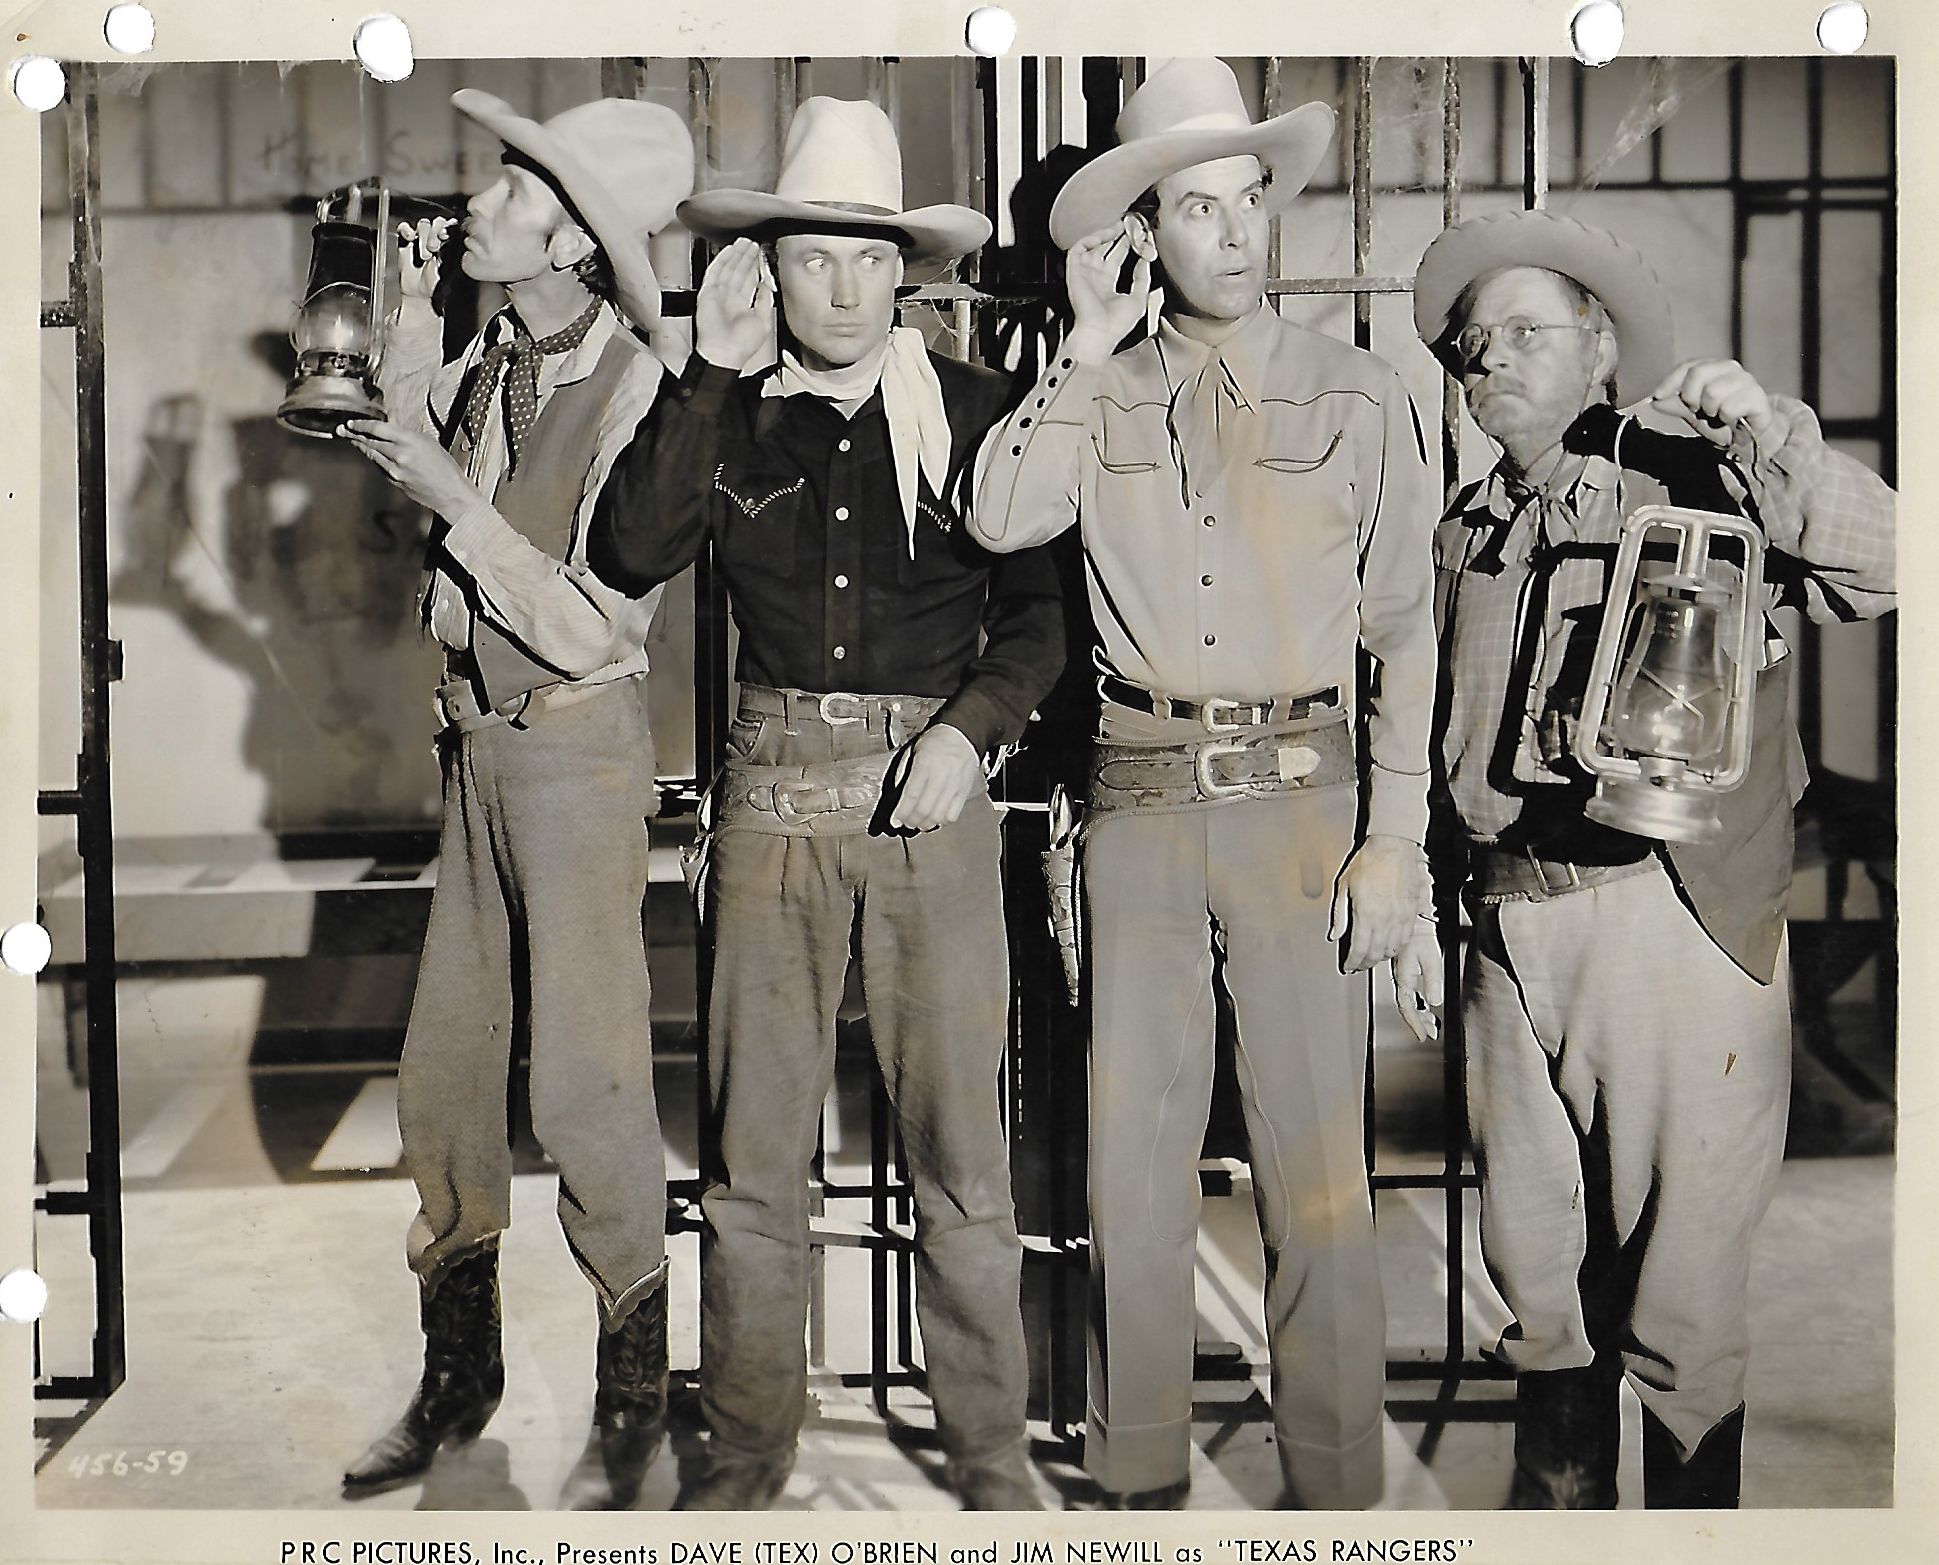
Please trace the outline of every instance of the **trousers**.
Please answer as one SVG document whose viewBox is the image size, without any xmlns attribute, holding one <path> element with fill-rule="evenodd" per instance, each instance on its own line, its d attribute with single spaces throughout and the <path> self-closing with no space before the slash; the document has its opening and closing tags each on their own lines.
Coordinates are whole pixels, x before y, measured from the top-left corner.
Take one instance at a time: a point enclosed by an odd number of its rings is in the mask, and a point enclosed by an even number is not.
<svg viewBox="0 0 1939 1565">
<path fill-rule="evenodd" d="M 1707 1431 L 1742 1404 L 1749 1345 L 1747 1305 L 1751 1237 L 1772 1196 L 1782 1159 L 1790 1074 L 1788 964 L 1781 952 L 1776 981 L 1766 986 L 1749 977 L 1704 934 L 1665 871 L 1656 870 L 1545 900 L 1478 905 L 1462 997 L 1472 1128 L 1480 1170 L 1483 1260 L 1514 1317 L 1497 1350 L 1518 1372 L 1583 1368 L 1600 1356 L 1619 1356 L 1631 1385 L 1688 1457 Z"/>
<path fill-rule="evenodd" d="M 1018 1293 L 1021 1258 L 997 1088 L 1009 1008 L 1007 942 L 1001 898 L 998 823 L 987 793 L 977 792 L 958 821 L 915 836 L 857 830 L 830 836 L 788 836 L 729 823 L 719 831 L 712 852 L 713 961 L 709 984 L 708 1085 L 719 1130 L 719 1163 L 701 1197 L 707 1242 L 702 1281 L 702 1401 L 719 1461 L 774 1459 L 792 1450 L 804 1416 L 807 1388 L 804 1334 L 809 1294 L 809 1174 L 822 1107 L 834 1080 L 836 1018 L 856 940 L 874 1052 L 895 1114 L 916 1199 L 916 1313 L 938 1429 L 950 1457 L 973 1462 L 1022 1441 L 1028 1375 Z M 895 742 L 874 726 L 743 711 L 731 734 L 729 763 L 781 767 L 855 758 Z"/>
<path fill-rule="evenodd" d="M 406 1238 L 410 1265 L 426 1278 L 506 1227 L 510 1220 L 509 1080 L 517 1046 L 529 1048 L 532 1131 L 559 1171 L 558 1216 L 571 1251 L 613 1322 L 665 1275 L 664 1153 L 654 1094 L 643 904 L 648 878 L 647 819 L 657 804 L 644 680 L 626 680 L 522 726 L 502 722 L 442 739 L 443 805 L 438 876 L 399 1073 L 399 1126 L 421 1205 Z"/>
<path fill-rule="evenodd" d="M 1200 1199 L 1198 1172 L 1215 1072 L 1215 982 L 1221 975 L 1237 1020 L 1236 1062 L 1266 1264 L 1265 1315 L 1274 1420 L 1285 1480 L 1298 1502 L 1312 1508 L 1360 1508 L 1381 1496 L 1385 1319 L 1363 1145 L 1367 1025 L 1365 977 L 1343 975 L 1326 930 L 1334 882 L 1354 842 L 1356 799 L 1351 783 L 1175 811 L 1127 810 L 1093 818 L 1084 831 L 1082 869 L 1092 980 L 1091 1129 L 1088 1180 L 1093 1245 L 1085 1465 L 1102 1487 L 1122 1493 L 1167 1486 L 1188 1476 L 1195 1335 L 1194 1279 Z"/>
</svg>

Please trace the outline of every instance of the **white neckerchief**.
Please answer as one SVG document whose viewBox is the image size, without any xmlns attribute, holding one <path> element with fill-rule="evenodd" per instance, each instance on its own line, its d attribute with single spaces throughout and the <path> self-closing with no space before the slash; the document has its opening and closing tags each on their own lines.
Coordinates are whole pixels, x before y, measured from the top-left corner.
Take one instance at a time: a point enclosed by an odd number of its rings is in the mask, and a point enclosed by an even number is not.
<svg viewBox="0 0 1939 1565">
<path fill-rule="evenodd" d="M 927 479 L 934 495 L 943 496 L 951 448 L 951 437 L 941 387 L 919 329 L 897 326 L 880 348 L 855 364 L 831 370 L 815 370 L 804 365 L 792 351 L 782 351 L 778 371 L 762 387 L 763 397 L 811 394 L 832 402 L 851 419 L 880 385 L 910 555 L 914 559 L 917 515 L 918 473 Z"/>
</svg>

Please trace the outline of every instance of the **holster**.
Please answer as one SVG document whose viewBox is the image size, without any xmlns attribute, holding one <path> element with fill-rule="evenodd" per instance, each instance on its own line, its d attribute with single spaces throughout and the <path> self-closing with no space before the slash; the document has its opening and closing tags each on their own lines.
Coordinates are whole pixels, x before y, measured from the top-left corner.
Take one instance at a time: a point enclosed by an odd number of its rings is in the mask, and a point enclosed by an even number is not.
<svg viewBox="0 0 1939 1565">
<path fill-rule="evenodd" d="M 705 927 L 708 890 L 707 876 L 711 865 L 715 833 L 716 794 L 720 781 L 720 773 L 703 792 L 697 806 L 694 842 L 680 849 L 680 867 L 700 926 Z"/>
<path fill-rule="evenodd" d="M 1081 990 L 1081 903 L 1078 880 L 1078 813 L 1065 788 L 1060 783 L 1053 788 L 1049 805 L 1050 841 L 1041 856 L 1047 894 L 1049 924 L 1058 949 L 1066 981 L 1068 1004 L 1079 1005 Z"/>
</svg>

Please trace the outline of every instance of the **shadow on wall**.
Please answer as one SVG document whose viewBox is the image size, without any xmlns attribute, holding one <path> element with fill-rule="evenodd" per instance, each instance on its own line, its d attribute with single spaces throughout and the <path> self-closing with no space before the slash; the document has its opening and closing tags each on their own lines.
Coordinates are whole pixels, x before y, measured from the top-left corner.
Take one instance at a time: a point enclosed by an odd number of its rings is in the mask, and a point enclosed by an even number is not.
<svg viewBox="0 0 1939 1565">
<path fill-rule="evenodd" d="M 238 473 L 223 497 L 214 540 L 191 526 L 190 471 L 204 415 L 198 396 L 162 397 L 148 411 L 140 475 L 121 508 L 122 557 L 110 589 L 116 604 L 153 606 L 174 615 L 208 654 L 249 682 L 250 696 L 242 760 L 266 782 L 260 828 L 267 831 L 373 825 L 373 801 L 389 800 L 390 824 L 424 825 L 435 787 L 430 705 L 437 656 L 417 635 L 415 614 L 422 542 L 420 514 L 352 449 L 290 434 L 266 414 L 231 424 Z M 280 334 L 261 333 L 250 346 L 282 375 L 291 352 Z M 399 780 L 415 775 L 427 781 L 402 805 Z M 186 724 L 195 693 L 180 691 Z"/>
</svg>

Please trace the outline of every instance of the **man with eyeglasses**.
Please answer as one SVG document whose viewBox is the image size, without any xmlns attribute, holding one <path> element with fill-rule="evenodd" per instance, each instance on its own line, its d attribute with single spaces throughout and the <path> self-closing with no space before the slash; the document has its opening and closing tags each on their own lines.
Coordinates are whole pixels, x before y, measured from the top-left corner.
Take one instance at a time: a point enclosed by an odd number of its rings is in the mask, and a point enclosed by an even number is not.
<svg viewBox="0 0 1939 1565">
<path fill-rule="evenodd" d="M 1435 537 L 1442 684 L 1436 711 L 1433 861 L 1445 889 L 1460 885 L 1473 927 L 1460 991 L 1486 1262 L 1514 1317 L 1496 1351 L 1518 1374 L 1512 1508 L 1606 1508 L 1616 1504 L 1620 1387 L 1626 1374 L 1643 1405 L 1643 1501 L 1650 1507 L 1735 1507 L 1741 1485 L 1750 1239 L 1775 1187 L 1787 1121 L 1791 1037 L 1783 920 L 1804 758 L 1790 711 L 1788 647 L 1767 618 L 1748 778 L 1721 801 L 1722 835 L 1698 846 L 1620 832 L 1583 815 L 1594 785 L 1570 751 L 1624 516 L 1660 502 L 1749 516 L 1766 535 L 1768 607 L 1795 606 L 1821 622 L 1878 616 L 1894 604 L 1894 494 L 1874 473 L 1828 447 L 1809 407 L 1766 391 L 1734 360 L 1675 362 L 1667 294 L 1641 255 L 1614 236 L 1546 212 L 1513 212 L 1456 223 L 1428 246 L 1415 281 L 1416 326 L 1502 454 L 1491 472 L 1459 493 Z M 1618 412 L 1617 372 L 1637 401 Z"/>
</svg>

